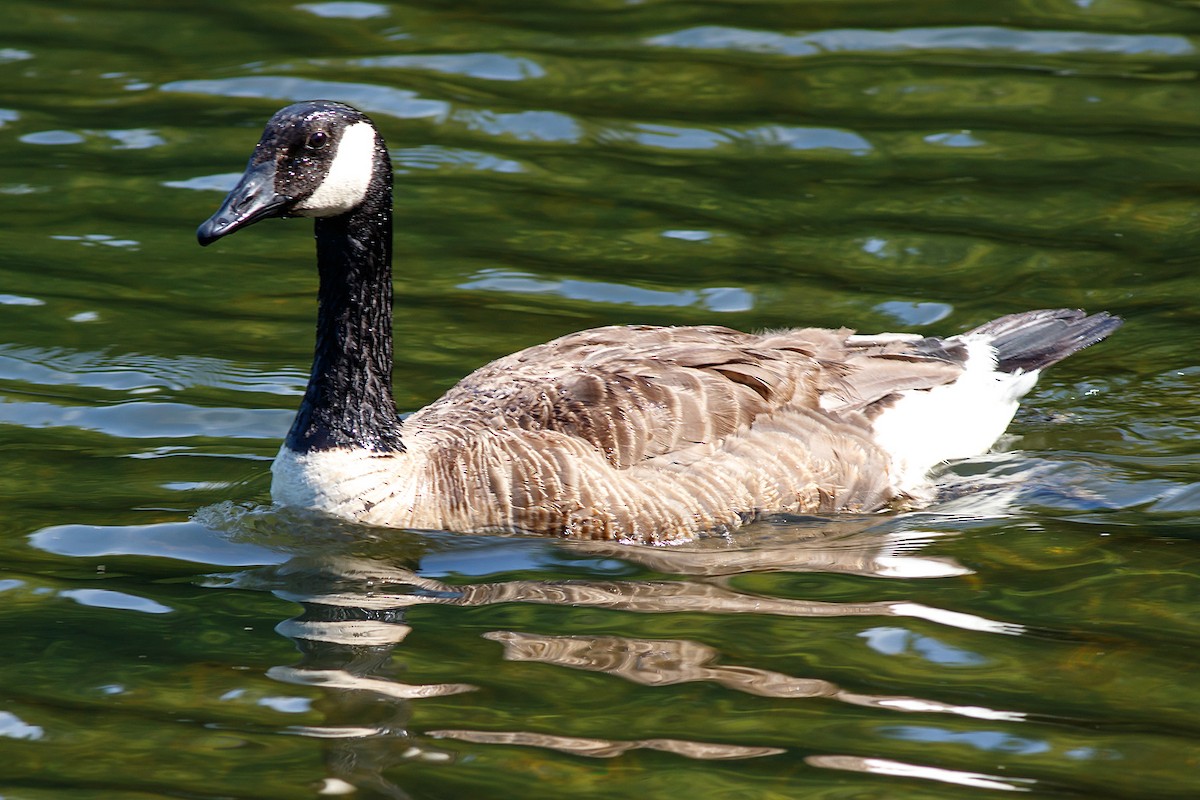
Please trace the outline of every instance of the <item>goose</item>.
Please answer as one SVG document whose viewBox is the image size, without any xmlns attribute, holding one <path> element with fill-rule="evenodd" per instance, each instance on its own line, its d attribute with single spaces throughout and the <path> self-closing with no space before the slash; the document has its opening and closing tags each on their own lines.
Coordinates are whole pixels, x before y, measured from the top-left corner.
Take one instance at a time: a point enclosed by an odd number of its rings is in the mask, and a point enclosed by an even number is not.
<svg viewBox="0 0 1200 800">
<path fill-rule="evenodd" d="M 469 532 L 503 531 L 647 543 L 678 543 L 709 531 L 726 532 L 767 514 L 861 512 L 918 507 L 935 497 L 927 473 L 941 462 L 983 454 L 1000 438 L 1042 369 L 1106 337 L 1122 324 L 1120 317 L 1071 309 L 1035 310 L 1004 316 L 945 339 L 909 334 L 858 335 L 847 329 L 798 328 L 754 334 L 721 327 L 613 326 L 578 332 L 505 356 L 473 372 L 433 403 L 401 420 L 392 394 L 392 169 L 383 137 L 366 114 L 339 102 L 316 100 L 289 105 L 271 117 L 240 181 L 196 234 L 202 246 L 270 217 L 313 217 L 319 281 L 315 353 L 303 400 L 271 470 L 273 501 L 375 526 Z"/>
</svg>

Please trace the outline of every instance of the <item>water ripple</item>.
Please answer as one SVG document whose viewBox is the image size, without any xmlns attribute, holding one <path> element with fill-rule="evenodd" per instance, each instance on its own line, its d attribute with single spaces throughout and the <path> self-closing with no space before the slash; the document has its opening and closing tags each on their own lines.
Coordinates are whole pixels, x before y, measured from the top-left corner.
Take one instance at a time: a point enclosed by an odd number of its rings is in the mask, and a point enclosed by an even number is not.
<svg viewBox="0 0 1200 800">
<path fill-rule="evenodd" d="M 391 10 L 387 5 L 359 0 L 334 0 L 330 2 L 306 3 L 300 4 L 295 7 L 323 18 L 364 20 L 380 18 L 390 16 Z"/>
<path fill-rule="evenodd" d="M 806 763 L 818 767 L 867 773 L 895 777 L 913 778 L 974 788 L 1007 791 L 1031 791 L 1038 782 L 1027 778 L 1000 776 L 902 762 L 886 759 L 836 755 L 814 755 L 805 757 Z"/>
<path fill-rule="evenodd" d="M 628 741 L 563 736 L 522 731 L 496 732 L 446 729 L 426 731 L 427 736 L 484 744 L 527 746 L 551 749 L 575 755 L 599 758 L 612 758 L 637 749 L 648 749 L 667 752 L 698 760 L 723 760 L 753 758 L 780 754 L 786 751 L 779 748 L 734 745 L 673 739 L 648 739 Z"/>
<path fill-rule="evenodd" d="M 368 112 L 406 119 L 445 119 L 451 107 L 449 102 L 422 98 L 416 92 L 371 84 L 326 81 L 284 76 L 247 76 L 221 79 L 198 79 L 167 82 L 159 87 L 163 92 L 199 94 L 213 96 L 262 98 L 294 102 L 323 97 L 334 97 Z"/>
<path fill-rule="evenodd" d="M 889 31 L 862 29 L 832 29 L 794 34 L 720 26 L 702 26 L 651 37 L 645 42 L 652 46 L 704 50 L 717 50 L 798 57 L 850 54 L 915 52 L 924 54 L 944 51 L 1052 55 L 1091 55 L 1114 54 L 1143 56 L 1184 57 L 1194 55 L 1197 48 L 1187 36 L 1172 34 L 1113 34 L 1062 30 L 1058 31 L 1028 30 L 992 26 L 909 28 Z"/>
<path fill-rule="evenodd" d="M 328 585 L 330 573 L 359 582 L 368 581 L 373 589 L 368 593 L 316 591 L 298 591 L 291 580 L 277 586 L 273 576 L 242 577 L 243 585 L 272 589 L 279 598 L 320 605 L 377 609 L 398 609 L 422 605 L 483 606 L 516 602 L 565 606 L 603 608 L 643 613 L 689 613 L 773 615 L 784 617 L 839 617 L 862 616 L 911 617 L 965 630 L 1008 635 L 1021 634 L 1024 626 L 909 601 L 870 601 L 849 603 L 797 600 L 736 591 L 713 583 L 687 580 L 659 581 L 552 581 L 518 580 L 457 586 L 419 575 L 411 570 L 354 558 L 321 559 L 316 571 Z M 302 561 L 292 565 L 291 570 L 302 568 Z"/>
<path fill-rule="evenodd" d="M 43 402 L 24 402 L 0 397 L 0 422 L 30 428 L 67 427 L 100 432 L 115 437 L 134 439 L 158 438 L 225 437 L 244 439 L 279 439 L 286 432 L 294 416 L 294 411 L 281 409 L 254 409 L 235 407 L 207 408 L 181 403 L 131 401 L 109 406 L 62 405 Z"/>
<path fill-rule="evenodd" d="M 540 78 L 546 75 L 545 69 L 537 62 L 527 58 L 514 57 L 496 53 L 468 53 L 462 54 L 397 55 L 356 59 L 351 64 L 359 67 L 425 70 L 494 81 L 516 81 Z"/>
<path fill-rule="evenodd" d="M 714 287 L 697 290 L 664 291 L 602 281 L 567 279 L 552 280 L 510 270 L 488 269 L 480 272 L 470 280 L 461 284 L 458 288 L 520 294 L 549 294 L 570 299 L 586 300 L 590 302 L 647 306 L 697 306 L 720 312 L 739 312 L 754 308 L 754 295 L 741 287 Z"/>
<path fill-rule="evenodd" d="M 298 370 L 271 374 L 240 363 L 220 359 L 191 356 L 174 358 L 139 354 L 73 350 L 65 348 L 0 345 L 0 380 L 22 382 L 41 387 L 60 386 L 81 386 L 135 394 L 164 389 L 176 391 L 200 387 L 210 387 L 233 391 L 289 396 L 302 394 L 306 375 Z M 0 305 L 7 296 L 13 305 L 45 305 L 40 299 L 0 295 Z"/>
<path fill-rule="evenodd" d="M 399 699 L 417 699 L 447 696 L 474 691 L 478 688 L 466 683 L 413 685 L 389 680 L 359 676 L 343 670 L 326 670 L 277 666 L 270 668 L 266 674 L 273 679 L 292 684 L 320 686 L 332 689 L 347 689 L 366 692 L 385 697 Z"/>
<path fill-rule="evenodd" d="M 751 695 L 781 699 L 829 698 L 854 705 L 911 713 L 943 713 L 984 720 L 1023 721 L 1025 713 L 949 704 L 920 698 L 872 695 L 846 691 L 829 680 L 796 677 L 768 670 L 740 665 L 715 664 L 721 654 L 714 648 L 694 641 L 680 640 L 648 640 L 606 636 L 553 636 L 510 631 L 494 631 L 483 634 L 483 638 L 503 644 L 505 661 L 544 663 L 574 669 L 606 673 L 641 685 L 664 686 L 696 682 L 710 682 Z"/>
</svg>

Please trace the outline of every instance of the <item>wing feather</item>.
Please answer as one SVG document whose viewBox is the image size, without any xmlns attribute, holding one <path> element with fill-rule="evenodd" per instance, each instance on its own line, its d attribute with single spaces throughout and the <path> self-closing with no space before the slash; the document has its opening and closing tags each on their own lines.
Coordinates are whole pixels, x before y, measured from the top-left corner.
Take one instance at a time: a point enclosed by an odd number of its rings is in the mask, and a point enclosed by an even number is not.
<svg viewBox="0 0 1200 800">
<path fill-rule="evenodd" d="M 859 427 L 869 427 L 869 420 L 900 391 L 932 387 L 953 381 L 961 371 L 960 355 L 951 342 L 938 348 L 938 340 L 853 337 L 848 330 L 800 329 L 755 335 L 715 326 L 672 328 L 630 326 L 602 328 L 573 334 L 502 358 L 470 374 L 439 400 L 407 419 L 405 428 L 431 430 L 464 425 L 497 430 L 555 431 L 580 439 L 599 451 L 612 466 L 624 470 L 644 461 L 726 439 L 785 409 L 802 408 L 833 416 L 843 423 L 857 415 Z"/>
</svg>

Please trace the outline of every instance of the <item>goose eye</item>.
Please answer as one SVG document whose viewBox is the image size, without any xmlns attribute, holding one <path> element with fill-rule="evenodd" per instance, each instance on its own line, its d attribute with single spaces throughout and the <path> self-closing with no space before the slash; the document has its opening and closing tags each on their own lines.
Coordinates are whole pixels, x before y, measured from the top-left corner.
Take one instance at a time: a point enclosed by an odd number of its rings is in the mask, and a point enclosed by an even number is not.
<svg viewBox="0 0 1200 800">
<path fill-rule="evenodd" d="M 311 150 L 318 150 L 324 147 L 327 143 L 328 139 L 328 135 L 322 131 L 316 131 L 308 135 L 306 142 L 306 147 Z"/>
</svg>

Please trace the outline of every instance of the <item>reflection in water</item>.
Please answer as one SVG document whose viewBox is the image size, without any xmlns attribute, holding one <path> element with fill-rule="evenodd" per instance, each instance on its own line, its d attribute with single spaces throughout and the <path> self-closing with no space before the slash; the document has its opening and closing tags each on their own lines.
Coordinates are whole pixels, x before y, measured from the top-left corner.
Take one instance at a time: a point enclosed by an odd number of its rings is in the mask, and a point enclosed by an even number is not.
<svg viewBox="0 0 1200 800">
<path fill-rule="evenodd" d="M 713 664 L 720 654 L 716 649 L 696 642 L 684 640 L 646 640 L 607 636 L 584 637 L 566 636 L 545 636 L 507 631 L 484 633 L 484 638 L 502 643 L 505 649 L 504 659 L 511 661 L 529 661 L 610 674 L 642 685 L 661 686 L 690 682 L 711 681 L 735 690 L 766 697 L 789 698 L 834 696 L 838 687 L 825 680 L 795 678 L 775 672 L 747 667 L 718 666 Z"/>
<path fill-rule="evenodd" d="M 402 699 L 416 699 L 430 697 L 437 697 L 473 691 L 476 687 L 464 683 L 448 684 L 410 685 L 394 681 L 362 677 L 343 670 L 326 670 L 291 668 L 279 666 L 271 668 L 268 673 L 272 677 L 285 682 L 321 686 L 328 688 L 371 692 L 387 697 Z"/>
<path fill-rule="evenodd" d="M 631 741 L 626 741 L 560 736 L 526 732 L 492 732 L 457 730 L 428 731 L 429 736 L 437 738 L 447 738 L 476 743 L 543 747 L 580 756 L 611 758 L 636 749 L 648 749 L 669 752 L 689 758 L 705 760 L 741 759 L 781 754 L 785 750 L 769 747 L 752 747 L 657 738 Z"/>
<path fill-rule="evenodd" d="M 983 655 L 946 644 L 932 637 L 920 635 L 900 627 L 883 626 L 860 631 L 857 635 L 865 640 L 870 648 L 886 655 L 897 655 L 911 652 L 932 663 L 952 665 L 975 665 L 985 663 L 987 659 Z"/>
<path fill-rule="evenodd" d="M 693 759 L 744 759 L 783 753 L 779 748 L 756 744 L 658 738 L 624 740 L 575 736 L 536 730 L 543 720 L 524 730 L 410 729 L 411 702 L 472 692 L 478 687 L 464 682 L 419 684 L 396 680 L 404 666 L 402 644 L 413 630 L 409 609 L 423 604 L 471 608 L 511 603 L 609 609 L 644 614 L 682 613 L 775 615 L 789 617 L 908 616 L 970 630 L 1006 634 L 1020 633 L 1021 626 L 906 601 L 841 603 L 799 600 L 741 591 L 728 585 L 729 576 L 759 572 L 827 572 L 888 578 L 940 578 L 970 573 L 953 559 L 920 555 L 921 549 L 944 532 L 879 531 L 877 519 L 863 518 L 818 526 L 815 520 L 775 526 L 748 546 L 745 538 L 715 538 L 672 549 L 539 540 L 534 547 L 521 538 L 480 538 L 465 557 L 463 539 L 456 540 L 455 574 L 477 562 L 482 573 L 524 569 L 519 558 L 583 560 L 594 566 L 623 564 L 664 576 L 659 579 L 580 579 L 483 581 L 457 584 L 436 579 L 440 564 L 436 539 L 423 539 L 400 555 L 382 558 L 330 554 L 327 541 L 312 554 L 233 576 L 239 587 L 268 591 L 304 606 L 301 616 L 281 622 L 275 630 L 294 640 L 304 656 L 298 664 L 274 666 L 268 676 L 287 683 L 322 687 L 327 725 L 291 727 L 291 733 L 330 740 L 328 786 L 370 787 L 386 796 L 406 796 L 386 775 L 388 769 L 409 760 L 447 761 L 458 757 L 437 741 L 536 747 L 582 756 L 615 757 L 635 749 L 658 750 Z M 736 692 L 781 700 L 824 699 L 880 710 L 1019 722 L 1025 718 L 1020 712 L 948 704 L 922 698 L 854 693 L 826 679 L 802 677 L 744 665 L 723 664 L 719 649 L 693 640 L 544 634 L 495 629 L 482 636 L 503 646 L 506 661 L 539 663 L 606 674 L 650 688 L 706 681 Z M 814 766 L 843 766 L 839 756 L 815 756 Z"/>
<path fill-rule="evenodd" d="M 477 687 L 464 683 L 410 684 L 395 678 L 402 666 L 393 659 L 394 648 L 413 630 L 391 610 L 369 607 L 370 582 L 359 586 L 359 602 L 351 603 L 352 591 L 339 596 L 344 602 L 335 604 L 321 603 L 319 598 L 303 602 L 304 614 L 280 623 L 275 630 L 293 640 L 302 654 L 299 664 L 271 666 L 266 675 L 284 683 L 321 687 L 327 694 L 322 706 L 327 724 L 290 726 L 287 731 L 295 735 L 330 740 L 326 758 L 328 773 L 321 794 L 346 794 L 366 789 L 378 796 L 405 800 L 410 796 L 383 774 L 389 767 L 408 761 L 447 762 L 454 758 L 450 753 L 416 744 L 408 731 L 410 701 L 472 692 Z M 298 590 L 339 578 L 286 564 L 279 569 L 281 575 L 295 579 Z"/>
<path fill-rule="evenodd" d="M 917 778 L 977 788 L 1016 791 L 1030 791 L 1036 781 L 1023 778 L 1002 777 L 905 763 L 884 759 L 842 755 L 817 755 L 805 757 L 805 761 L 812 766 L 891 776 Z"/>
<path fill-rule="evenodd" d="M 866 695 L 848 692 L 827 680 L 795 677 L 772 671 L 742 666 L 723 666 L 712 664 L 720 656 L 716 649 L 696 642 L 683 640 L 644 640 L 602 636 L 594 637 L 545 636 L 507 631 L 484 633 L 484 638 L 504 644 L 506 660 L 536 662 L 610 674 L 643 685 L 662 686 L 688 682 L 711 681 L 730 689 L 764 697 L 785 698 L 825 697 L 856 705 L 908 712 L 947 713 L 981 719 L 1020 721 L 1026 717 L 1023 713 L 944 704 L 915 698 Z"/>
<path fill-rule="evenodd" d="M 812 518 L 807 526 L 798 523 L 770 528 L 771 538 L 761 537 L 752 548 L 737 545 L 723 537 L 701 538 L 684 546 L 668 548 L 631 547 L 607 542 L 569 543 L 592 555 L 605 555 L 635 563 L 660 573 L 695 576 L 718 576 L 744 574 L 750 572 L 814 572 L 848 574 L 886 578 L 929 578 L 962 576 L 971 572 L 952 558 L 916 555 L 936 538 L 947 536 L 945 532 L 904 530 L 880 532 L 878 517 L 867 517 L 832 520 Z"/>
<path fill-rule="evenodd" d="M 746 613 L 798 617 L 890 616 L 913 617 L 968 630 L 1015 634 L 1024 630 L 1018 625 L 906 601 L 836 603 L 778 598 L 736 591 L 715 583 L 687 580 L 627 581 L 543 580 L 453 585 L 420 576 L 414 570 L 355 559 L 318 559 L 293 562 L 280 572 L 316 568 L 317 574 L 336 575 L 338 585 L 350 580 L 368 582 L 372 590 L 364 596 L 354 592 L 311 593 L 272 586 L 278 596 L 295 601 L 330 606 L 395 609 L 427 604 L 478 606 L 516 602 L 603 608 L 645 613 L 698 612 L 728 614 Z M 716 565 L 721 556 L 714 554 L 698 561 L 690 560 L 684 563 L 695 569 L 721 571 Z M 661 566 L 661 554 L 675 551 L 626 554 L 628 561 L 645 557 Z M 742 571 L 753 571 L 749 563 Z"/>
<path fill-rule="evenodd" d="M 337 621 L 288 619 L 276 626 L 276 632 L 288 638 L 327 642 L 347 646 L 384 646 L 398 644 L 412 631 L 410 626 L 397 623 L 387 623 L 369 619 L 356 620 L 342 619 Z"/>
</svg>

